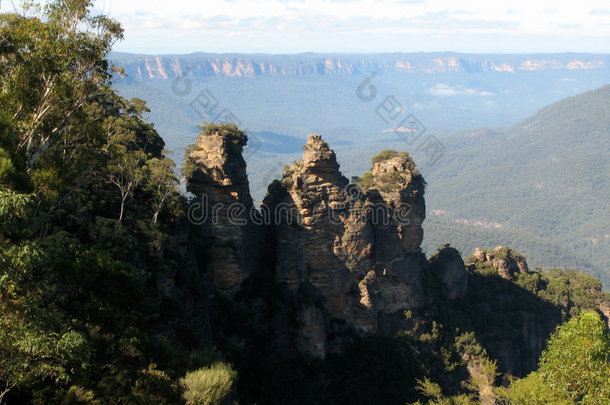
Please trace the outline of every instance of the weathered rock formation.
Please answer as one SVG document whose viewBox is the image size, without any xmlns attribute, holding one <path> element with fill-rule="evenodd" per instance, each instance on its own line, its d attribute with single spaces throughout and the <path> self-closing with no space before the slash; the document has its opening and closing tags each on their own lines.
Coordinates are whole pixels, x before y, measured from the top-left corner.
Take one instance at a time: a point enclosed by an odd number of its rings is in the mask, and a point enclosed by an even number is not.
<svg viewBox="0 0 610 405">
<path fill-rule="evenodd" d="M 477 265 L 482 266 L 490 265 L 496 270 L 501 277 L 513 281 L 516 273 L 528 273 L 529 269 L 524 257 L 513 251 L 508 247 L 499 246 L 494 249 L 488 250 L 476 249 L 474 253 L 467 259 L 466 264 L 469 270 L 473 270 Z"/>
<path fill-rule="evenodd" d="M 364 333 L 392 333 L 400 327 L 407 328 L 414 321 L 405 319 L 404 311 L 421 309 L 424 302 L 421 274 L 427 262 L 420 249 L 423 233 L 421 225 L 425 216 L 424 181 L 407 153 L 386 156 L 375 163 L 362 186 L 350 183 L 341 173 L 334 153 L 320 135 L 310 135 L 304 149 L 303 158 L 284 172 L 282 181 L 273 182 L 259 212 L 252 209 L 244 161 L 240 153 L 246 142 L 245 134 L 235 128 L 217 127 L 199 137 L 197 146 L 188 157 L 193 169 L 186 188 L 195 195 L 188 214 L 192 222 L 199 223 L 207 265 L 213 286 L 222 295 L 233 297 L 248 276 L 260 270 L 263 235 L 270 235 L 272 247 L 266 249 L 274 253 L 274 278 L 296 310 L 296 341 L 301 351 L 323 359 L 329 351 L 340 349 L 340 344 L 328 337 L 334 323 L 340 322 L 342 327 Z"/>
<path fill-rule="evenodd" d="M 246 346 L 257 353 L 262 342 L 271 342 L 265 350 L 282 357 L 302 354 L 319 358 L 342 351 L 356 335 L 384 334 L 393 336 L 397 331 L 406 331 L 416 338 L 428 333 L 437 319 L 456 331 L 473 331 L 502 371 L 515 375 L 524 375 L 533 369 L 549 335 L 562 320 L 562 309 L 518 284 L 529 278 L 536 282 L 536 273 L 531 275 L 524 257 L 506 247 L 477 251 L 463 262 L 458 251 L 446 244 L 428 262 L 419 248 L 423 238 L 422 223 L 425 217 L 424 181 L 407 152 L 384 151 L 373 159 L 371 171 L 351 182 L 341 174 L 335 154 L 320 135 L 309 135 L 302 159 L 284 170 L 282 181 L 273 181 L 260 208 L 254 209 L 249 189 L 245 162 L 241 153 L 248 138 L 234 126 L 208 126 L 189 156 L 187 167 L 193 169 L 186 188 L 195 196 L 189 206 L 189 218 L 194 225 L 201 273 L 205 275 L 215 293 L 211 300 L 211 324 L 216 324 L 223 340 L 239 351 Z M 608 304 L 600 310 L 608 312 Z"/>
<path fill-rule="evenodd" d="M 465 265 L 458 251 L 449 245 L 445 245 L 439 252 L 430 259 L 430 269 L 435 276 L 442 281 L 443 288 L 443 292 L 446 297 L 451 300 L 462 297 L 467 293 L 468 277 Z"/>
<path fill-rule="evenodd" d="M 200 136 L 195 148 L 189 155 L 188 163 L 193 169 L 187 183 L 187 190 L 195 196 L 189 207 L 189 220 L 200 226 L 202 246 L 213 285 L 221 293 L 231 295 L 237 291 L 245 279 L 256 270 L 259 262 L 260 250 L 257 245 L 257 241 L 261 236 L 261 230 L 252 223 L 252 199 L 250 194 L 245 162 L 242 156 L 242 150 L 247 141 L 246 134 L 236 128 L 230 130 L 220 127 L 216 130 Z"/>
<path fill-rule="evenodd" d="M 306 289 L 318 297 L 302 307 L 299 315 L 300 327 L 297 333 L 302 351 L 323 358 L 329 350 L 323 326 L 333 319 L 342 320 L 359 331 L 369 333 L 395 330 L 397 326 L 406 322 L 403 317 L 403 311 L 420 308 L 423 304 L 423 292 L 420 277 L 426 259 L 419 249 L 423 234 L 421 226 L 425 213 L 423 194 L 424 183 L 408 156 L 401 155 L 375 164 L 372 171 L 375 182 L 363 188 L 349 182 L 341 173 L 334 153 L 320 135 L 310 135 L 304 149 L 303 159 L 285 171 L 282 181 L 271 184 L 262 208 L 274 218 L 272 227 L 275 235 L 277 258 L 275 278 L 296 300 Z"/>
</svg>

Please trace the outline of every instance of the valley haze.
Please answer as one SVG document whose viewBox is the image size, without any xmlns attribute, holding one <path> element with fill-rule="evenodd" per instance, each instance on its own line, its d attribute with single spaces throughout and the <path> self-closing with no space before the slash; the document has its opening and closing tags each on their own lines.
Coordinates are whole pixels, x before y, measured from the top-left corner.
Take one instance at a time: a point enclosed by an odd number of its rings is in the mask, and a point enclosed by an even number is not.
<svg viewBox="0 0 610 405">
<path fill-rule="evenodd" d="M 464 254 L 483 244 L 488 247 L 509 244 L 525 253 L 535 266 L 569 266 L 587 270 L 608 284 L 610 277 L 603 263 L 609 248 L 603 228 L 591 229 L 581 223 L 589 209 L 584 202 L 575 207 L 570 193 L 558 195 L 556 203 L 573 213 L 570 220 L 558 210 L 524 214 L 534 202 L 530 192 L 523 194 L 524 186 L 552 198 L 554 192 L 540 186 L 553 176 L 529 184 L 502 167 L 526 155 L 531 159 L 522 163 L 520 170 L 540 159 L 553 163 L 548 158 L 572 151 L 571 143 L 583 138 L 591 145 L 578 156 L 597 156 L 606 143 L 594 145 L 587 128 L 602 131 L 602 139 L 608 139 L 604 110 L 591 117 L 579 117 L 580 111 L 565 110 L 549 119 L 558 121 L 594 120 L 563 128 L 567 140 L 558 151 L 556 143 L 560 133 L 523 132 L 517 123 L 553 102 L 600 87 L 610 82 L 610 55 L 586 53 L 488 54 L 467 54 L 451 52 L 358 54 L 344 53 L 320 54 L 313 53 L 283 54 L 198 53 L 183 55 L 149 55 L 112 53 L 109 60 L 124 68 L 124 76 L 115 76 L 115 86 L 123 96 L 145 98 L 151 110 L 150 117 L 170 148 L 179 158 L 198 133 L 196 125 L 203 120 L 214 120 L 214 114 L 224 111 L 250 134 L 250 150 L 245 152 L 253 197 L 261 202 L 272 179 L 281 177 L 282 167 L 298 159 L 303 139 L 310 133 L 320 133 L 333 144 L 345 176 L 358 176 L 368 169 L 368 161 L 373 154 L 388 148 L 410 151 L 431 186 L 427 198 L 432 214 L 423 226 L 427 230 L 423 247 L 432 254 L 440 243 L 453 242 Z M 410 114 L 418 119 L 426 136 L 433 135 L 447 149 L 435 165 L 429 160 L 418 143 L 408 144 L 393 132 L 395 128 L 380 115 L 390 96 L 404 116 Z M 493 173 L 495 183 L 504 181 L 516 196 L 501 210 L 496 209 L 499 185 L 483 188 L 486 169 L 478 168 L 481 156 L 493 156 L 500 173 Z M 555 215 L 561 215 L 559 222 L 582 231 L 557 234 L 557 229 L 548 225 Z M 217 109 L 213 115 L 201 110 L 201 99 L 215 103 Z M 375 97 L 364 102 L 358 94 L 359 85 L 364 93 L 374 89 Z M 502 135 L 512 139 L 502 151 L 496 149 Z M 486 194 L 486 202 L 474 204 L 468 196 Z M 532 173 L 557 172 L 557 168 L 537 168 Z M 523 140 L 514 140 L 513 132 L 522 133 Z M 452 167 L 456 156 L 462 156 L 458 167 Z M 604 167 L 607 161 L 600 157 L 596 162 Z M 543 225 L 539 215 L 550 216 Z M 581 199 L 591 192 L 581 190 Z"/>
</svg>

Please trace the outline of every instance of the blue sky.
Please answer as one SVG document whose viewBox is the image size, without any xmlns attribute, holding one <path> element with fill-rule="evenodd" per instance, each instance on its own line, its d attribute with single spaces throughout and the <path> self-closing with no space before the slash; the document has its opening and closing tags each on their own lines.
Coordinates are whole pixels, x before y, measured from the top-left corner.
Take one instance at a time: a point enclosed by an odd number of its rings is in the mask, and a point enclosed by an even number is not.
<svg viewBox="0 0 610 405">
<path fill-rule="evenodd" d="M 495 2 L 491 0 L 311 0 L 260 0 L 256 1 L 234 0 L 162 0 L 95 0 L 96 8 L 119 20 L 125 28 L 125 40 L 116 45 L 115 50 L 139 53 L 244 52 L 289 53 L 306 52 L 394 52 L 439 51 L 518 53 L 527 52 L 558 52 L 565 51 L 610 53 L 610 3 L 606 0 L 557 1 L 525 0 L 513 0 L 509 2 Z"/>
</svg>

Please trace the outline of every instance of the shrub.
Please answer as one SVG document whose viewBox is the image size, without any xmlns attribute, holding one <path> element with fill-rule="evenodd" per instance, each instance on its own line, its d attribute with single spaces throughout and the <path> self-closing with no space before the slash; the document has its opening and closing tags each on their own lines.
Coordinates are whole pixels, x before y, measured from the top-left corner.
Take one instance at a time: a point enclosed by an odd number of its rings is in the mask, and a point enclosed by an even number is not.
<svg viewBox="0 0 610 405">
<path fill-rule="evenodd" d="M 368 189 L 376 187 L 375 186 L 375 180 L 373 176 L 370 172 L 367 172 L 357 179 L 357 184 L 364 189 Z"/>
<path fill-rule="evenodd" d="M 563 397 L 585 403 L 610 402 L 610 366 L 608 362 L 610 354 L 610 337 L 606 330 L 606 325 L 598 314 L 592 311 L 583 311 L 578 317 L 573 318 L 555 332 L 541 358 L 539 372 L 546 382 Z"/>
<path fill-rule="evenodd" d="M 408 169 L 412 171 L 415 170 L 415 164 L 408 152 L 404 151 L 403 152 L 399 152 L 392 150 L 387 149 L 374 156 L 371 161 L 372 163 L 371 170 L 373 170 L 374 164 L 385 161 L 396 157 L 400 157 L 404 161 L 408 163 Z"/>
<path fill-rule="evenodd" d="M 246 138 L 246 131 L 241 130 L 234 124 L 212 123 L 205 123 L 202 125 L 197 126 L 200 130 L 202 136 L 207 136 L 212 135 L 217 133 L 222 136 L 228 136 L 232 138 L 241 139 Z"/>
<path fill-rule="evenodd" d="M 165 372 L 157 369 L 155 364 L 151 364 L 147 369 L 142 370 L 138 373 L 138 377 L 132 389 L 131 402 L 138 405 L 154 404 L 159 405 L 166 405 L 175 404 L 180 402 L 180 394 L 177 386 Z"/>
<path fill-rule="evenodd" d="M 568 400 L 558 398 L 557 395 L 538 373 L 533 372 L 526 378 L 515 380 L 508 389 L 500 389 L 502 396 L 510 401 L 510 403 L 519 404 L 543 405 L 547 404 L 562 405 L 574 404 Z"/>
<path fill-rule="evenodd" d="M 184 389 L 183 397 L 189 405 L 217 405 L 222 403 L 229 395 L 235 383 L 237 377 L 237 373 L 229 364 L 218 362 L 209 367 L 205 367 L 189 373 L 179 381 Z"/>
<path fill-rule="evenodd" d="M 538 403 L 543 404 L 574 403 L 591 404 L 610 403 L 610 366 L 608 362 L 610 354 L 610 336 L 606 330 L 606 325 L 599 315 L 592 311 L 584 311 L 579 315 L 558 328 L 549 341 L 547 348 L 543 353 L 539 362 L 539 370 L 524 379 L 514 382 L 505 393 L 507 397 L 517 403 Z"/>
<path fill-rule="evenodd" d="M 390 159 L 399 155 L 398 151 L 387 149 L 381 152 L 377 155 L 375 155 L 372 159 L 372 163 L 373 165 L 380 162 Z"/>
</svg>

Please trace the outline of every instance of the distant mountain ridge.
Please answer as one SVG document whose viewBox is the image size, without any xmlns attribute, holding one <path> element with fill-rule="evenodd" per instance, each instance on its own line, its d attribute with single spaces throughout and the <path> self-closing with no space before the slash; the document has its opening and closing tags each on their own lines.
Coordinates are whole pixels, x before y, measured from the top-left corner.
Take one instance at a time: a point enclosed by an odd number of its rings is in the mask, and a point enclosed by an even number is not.
<svg viewBox="0 0 610 405">
<path fill-rule="evenodd" d="M 178 152 L 197 134 L 196 124 L 214 117 L 204 117 L 193 108 L 194 101 L 203 90 L 214 97 L 220 110 L 227 109 L 237 118 L 241 127 L 253 132 L 269 132 L 303 139 L 309 132 L 321 133 L 337 147 L 343 142 L 364 142 L 385 135 L 389 126 L 379 114 L 382 102 L 397 102 L 402 108 L 403 115 L 414 114 L 428 130 L 494 127 L 514 124 L 545 106 L 566 97 L 599 87 L 610 82 L 610 54 L 561 53 L 553 54 L 464 54 L 452 52 L 435 53 L 321 54 L 308 53 L 291 55 L 241 54 L 140 55 L 112 52 L 110 61 L 124 70 L 124 75 L 114 75 L 113 84 L 126 98 L 137 97 L 147 100 L 152 111 L 150 117 L 166 141 L 168 148 Z M 371 100 L 357 94 L 361 89 L 375 91 Z M 176 78 L 187 78 L 188 81 L 177 83 Z"/>
<path fill-rule="evenodd" d="M 394 53 L 372 54 L 322 54 L 308 53 L 289 55 L 243 54 L 221 54 L 199 53 L 183 55 L 140 55 L 121 53 L 112 53 L 109 60 L 124 67 L 128 77 L 135 79 L 169 79 L 181 76 L 192 77 L 242 77 L 356 74 L 365 72 L 392 73 L 434 73 L 461 72 L 465 73 L 488 72 L 516 72 L 554 70 L 567 70 L 572 71 L 610 68 L 610 55 L 565 53 L 551 54 L 466 54 L 450 52 L 439 53 Z"/>
</svg>

